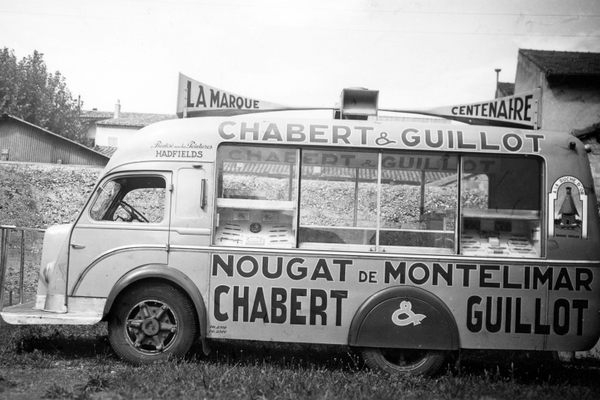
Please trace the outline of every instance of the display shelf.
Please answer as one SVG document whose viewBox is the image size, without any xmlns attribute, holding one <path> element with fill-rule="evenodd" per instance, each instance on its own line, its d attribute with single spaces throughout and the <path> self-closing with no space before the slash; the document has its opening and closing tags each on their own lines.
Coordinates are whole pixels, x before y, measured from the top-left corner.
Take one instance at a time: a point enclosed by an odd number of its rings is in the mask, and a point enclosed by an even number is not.
<svg viewBox="0 0 600 400">
<path fill-rule="evenodd" d="M 286 211 L 294 211 L 296 203 L 293 201 L 269 200 L 240 199 L 222 198 L 217 198 L 217 207 L 222 208 L 226 208 L 250 210 L 263 210 Z"/>
<path fill-rule="evenodd" d="M 522 210 L 500 209 L 473 209 L 465 208 L 462 212 L 463 218 L 493 219 L 529 220 L 539 220 L 539 211 L 535 210 Z"/>
<path fill-rule="evenodd" d="M 520 257 L 530 258 L 539 257 L 539 242 L 533 242 L 527 237 L 523 235 L 507 233 L 500 233 L 480 232 L 469 230 L 461 234 L 461 253 L 470 256 L 497 256 Z"/>
</svg>

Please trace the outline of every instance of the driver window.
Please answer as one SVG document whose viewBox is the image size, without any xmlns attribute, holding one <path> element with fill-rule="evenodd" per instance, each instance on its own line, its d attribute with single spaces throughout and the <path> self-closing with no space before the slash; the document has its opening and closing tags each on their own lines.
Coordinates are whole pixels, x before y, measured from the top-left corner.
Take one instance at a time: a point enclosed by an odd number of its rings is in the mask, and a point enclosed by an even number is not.
<svg viewBox="0 0 600 400">
<path fill-rule="evenodd" d="M 90 211 L 91 219 L 98 221 L 111 221 L 145 223 L 159 223 L 164 219 L 166 188 L 165 180 L 161 177 L 132 176 L 116 178 L 108 181 L 99 187 L 95 200 Z"/>
</svg>

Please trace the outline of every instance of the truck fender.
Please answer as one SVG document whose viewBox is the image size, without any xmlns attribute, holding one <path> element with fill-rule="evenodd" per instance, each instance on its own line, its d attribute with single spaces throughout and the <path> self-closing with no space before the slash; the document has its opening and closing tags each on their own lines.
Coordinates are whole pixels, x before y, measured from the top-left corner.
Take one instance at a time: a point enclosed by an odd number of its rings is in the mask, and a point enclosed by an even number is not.
<svg viewBox="0 0 600 400">
<path fill-rule="evenodd" d="M 177 269 L 164 265 L 151 264 L 153 265 L 144 265 L 129 271 L 118 280 L 109 293 L 103 312 L 103 318 L 106 318 L 115 300 L 120 293 L 132 284 L 138 281 L 146 279 L 157 279 L 169 281 L 188 295 L 192 301 L 196 310 L 199 322 L 200 336 L 204 353 L 208 354 L 209 350 L 205 340 L 207 333 L 207 326 L 208 322 L 206 305 L 200 292 L 196 286 L 187 275 Z"/>
<path fill-rule="evenodd" d="M 370 296 L 358 309 L 352 321 L 349 332 L 348 341 L 350 346 L 390 348 L 417 348 L 437 350 L 457 350 L 459 346 L 459 338 L 457 325 L 451 311 L 443 301 L 433 294 L 423 289 L 411 286 L 398 286 L 384 289 Z"/>
</svg>

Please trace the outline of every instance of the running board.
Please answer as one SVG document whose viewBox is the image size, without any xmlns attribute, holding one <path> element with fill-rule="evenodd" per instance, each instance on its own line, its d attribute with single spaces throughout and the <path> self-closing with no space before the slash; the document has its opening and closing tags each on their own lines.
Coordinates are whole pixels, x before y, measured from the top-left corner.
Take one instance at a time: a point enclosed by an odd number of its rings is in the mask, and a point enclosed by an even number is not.
<svg viewBox="0 0 600 400">
<path fill-rule="evenodd" d="M 4 308 L 0 313 L 1 318 L 8 324 L 15 325 L 92 325 L 101 321 L 102 316 L 98 314 L 89 313 L 55 313 L 34 309 L 35 302 L 28 302 L 30 303 L 21 304 Z"/>
</svg>

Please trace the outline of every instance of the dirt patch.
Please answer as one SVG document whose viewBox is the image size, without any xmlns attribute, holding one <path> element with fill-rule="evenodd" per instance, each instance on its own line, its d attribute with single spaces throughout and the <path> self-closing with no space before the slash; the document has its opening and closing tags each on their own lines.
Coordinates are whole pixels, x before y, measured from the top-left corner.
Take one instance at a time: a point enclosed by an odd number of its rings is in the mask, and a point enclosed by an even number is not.
<svg viewBox="0 0 600 400">
<path fill-rule="evenodd" d="M 82 166 L 0 162 L 0 224 L 29 228 L 45 228 L 51 225 L 73 222 L 89 196 L 101 172 L 101 168 Z M 21 232 L 8 231 L 8 258 L 5 288 L 5 304 L 15 304 L 22 295 L 24 302 L 34 298 L 37 285 L 37 277 L 41 256 L 43 232 L 26 231 L 21 239 Z M 25 273 L 25 289 L 23 294 L 19 293 L 19 271 L 21 267 L 21 243 L 24 243 L 24 255 L 23 266 Z"/>
<path fill-rule="evenodd" d="M 1 162 L 0 167 L 0 181 L 2 185 L 0 189 L 0 223 L 6 225 L 14 225 L 22 227 L 29 227 L 44 228 L 50 225 L 73 222 L 90 194 L 101 172 L 101 168 L 46 164 L 34 164 Z"/>
</svg>

